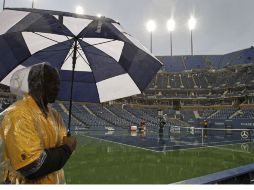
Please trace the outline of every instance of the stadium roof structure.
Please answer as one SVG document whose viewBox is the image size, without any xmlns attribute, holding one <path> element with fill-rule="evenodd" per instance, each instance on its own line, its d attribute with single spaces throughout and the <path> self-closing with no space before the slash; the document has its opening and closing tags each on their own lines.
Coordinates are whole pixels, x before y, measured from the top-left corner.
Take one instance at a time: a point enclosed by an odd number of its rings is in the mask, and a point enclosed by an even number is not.
<svg viewBox="0 0 254 190">
<path fill-rule="evenodd" d="M 214 70 L 222 69 L 228 66 L 240 65 L 249 64 L 253 64 L 254 62 L 254 48 L 252 45 L 251 47 L 246 49 L 230 53 L 223 55 L 198 55 L 190 56 L 192 55 L 170 56 L 157 56 L 157 57 L 160 61 L 164 63 L 164 65 L 161 70 L 163 71 L 170 72 L 182 72 L 187 70 L 206 69 L 216 69 Z"/>
</svg>

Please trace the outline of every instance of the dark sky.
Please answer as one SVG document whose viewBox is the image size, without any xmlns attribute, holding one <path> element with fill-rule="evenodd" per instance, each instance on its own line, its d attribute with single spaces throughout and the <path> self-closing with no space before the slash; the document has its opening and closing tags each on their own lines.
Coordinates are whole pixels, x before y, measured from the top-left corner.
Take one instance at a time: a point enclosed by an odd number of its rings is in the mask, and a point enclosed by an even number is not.
<svg viewBox="0 0 254 190">
<path fill-rule="evenodd" d="M 186 55 L 190 54 L 190 32 L 187 25 L 188 19 L 192 13 L 197 20 L 197 24 L 196 28 L 193 32 L 194 54 L 198 55 L 217 54 L 223 54 L 254 46 L 254 0 L 35 0 L 35 8 L 57 10 L 75 12 L 76 6 L 80 5 L 84 8 L 85 14 L 94 15 L 101 14 L 119 21 L 126 30 L 135 37 L 145 46 L 150 49 L 150 35 L 146 29 L 146 22 L 150 19 L 155 19 L 157 28 L 153 36 L 153 53 L 156 55 L 170 55 L 170 40 L 169 33 L 166 28 L 166 22 L 173 14 L 176 24 L 176 29 L 173 34 L 173 55 Z M 32 0 L 6 0 L 6 7 L 31 7 Z M 0 0 L 2 5 L 4 0 Z"/>
</svg>

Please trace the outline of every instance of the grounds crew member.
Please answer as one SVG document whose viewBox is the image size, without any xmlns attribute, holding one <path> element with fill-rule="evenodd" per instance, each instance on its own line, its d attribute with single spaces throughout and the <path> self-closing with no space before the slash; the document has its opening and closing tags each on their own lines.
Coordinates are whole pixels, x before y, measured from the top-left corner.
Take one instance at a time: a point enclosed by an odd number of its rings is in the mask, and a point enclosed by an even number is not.
<svg viewBox="0 0 254 190">
<path fill-rule="evenodd" d="M 204 120 L 204 137 L 208 137 L 208 129 L 207 131 L 208 125 L 208 121 L 206 120 Z"/>
<path fill-rule="evenodd" d="M 163 134 L 164 127 L 166 123 L 164 116 L 160 116 L 159 119 L 159 134 Z"/>
<path fill-rule="evenodd" d="M 76 147 L 76 137 L 66 136 L 66 129 L 60 114 L 48 106 L 48 103 L 54 103 L 59 90 L 60 81 L 58 71 L 46 63 L 41 63 L 15 72 L 11 80 L 11 91 L 23 98 L 8 108 L 4 114 L 0 127 L 0 135 L 1 133 L 0 144 L 4 150 L 4 156 L 0 162 L 2 173 L 3 183 L 46 184 L 61 184 L 65 183 L 63 167 Z"/>
</svg>

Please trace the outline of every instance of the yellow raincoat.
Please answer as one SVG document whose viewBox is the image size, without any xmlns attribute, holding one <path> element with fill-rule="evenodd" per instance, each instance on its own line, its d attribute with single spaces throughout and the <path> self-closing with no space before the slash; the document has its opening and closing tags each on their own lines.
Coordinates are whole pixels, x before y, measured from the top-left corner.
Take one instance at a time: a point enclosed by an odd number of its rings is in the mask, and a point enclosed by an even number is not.
<svg viewBox="0 0 254 190">
<path fill-rule="evenodd" d="M 22 99 L 17 102 L 7 110 L 7 112 L 4 116 L 0 129 L 0 133 L 5 154 L 4 155 L 4 161 L 1 166 L 4 167 L 4 179 L 9 179 L 13 183 L 21 183 L 44 184 L 60 184 L 65 183 L 64 174 L 63 169 L 49 174 L 48 175 L 36 180 L 28 180 L 21 176 L 16 170 L 28 165 L 37 160 L 45 149 L 53 148 L 62 145 L 63 136 L 66 136 L 66 130 L 61 116 L 54 110 L 50 108 L 46 119 L 44 115 L 32 97 L 27 95 Z"/>
</svg>

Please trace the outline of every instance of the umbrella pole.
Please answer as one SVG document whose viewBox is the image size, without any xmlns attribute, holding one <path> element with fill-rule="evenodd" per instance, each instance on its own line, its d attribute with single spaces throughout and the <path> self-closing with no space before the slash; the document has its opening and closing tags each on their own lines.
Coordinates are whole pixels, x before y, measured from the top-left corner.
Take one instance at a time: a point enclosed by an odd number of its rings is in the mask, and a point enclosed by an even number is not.
<svg viewBox="0 0 254 190">
<path fill-rule="evenodd" d="M 5 8 L 5 0 L 3 0 L 3 11 Z"/>
<path fill-rule="evenodd" d="M 77 44 L 78 38 L 75 37 L 74 40 L 74 44 L 75 42 L 74 47 L 73 56 L 72 71 L 71 89 L 71 92 L 69 106 L 69 114 L 68 127 L 68 131 L 67 136 L 71 136 L 70 127 L 71 129 L 71 123 L 72 107 L 72 102 L 73 90 L 74 74 L 77 57 Z"/>
</svg>

